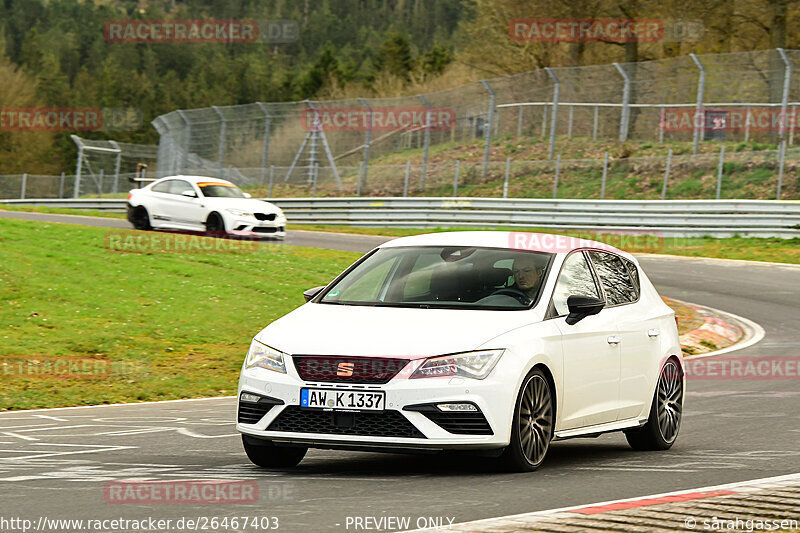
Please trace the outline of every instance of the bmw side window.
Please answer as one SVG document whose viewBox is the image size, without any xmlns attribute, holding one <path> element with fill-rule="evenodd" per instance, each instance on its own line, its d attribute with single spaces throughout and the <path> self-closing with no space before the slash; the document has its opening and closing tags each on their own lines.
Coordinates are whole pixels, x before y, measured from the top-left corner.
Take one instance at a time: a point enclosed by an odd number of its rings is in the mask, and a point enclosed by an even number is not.
<svg viewBox="0 0 800 533">
<path fill-rule="evenodd" d="M 171 183 L 176 180 L 167 180 L 152 187 L 152 192 L 166 193 L 170 192 Z"/>
<path fill-rule="evenodd" d="M 569 255 L 563 265 L 556 284 L 552 299 L 553 308 L 558 316 L 568 315 L 567 299 L 572 295 L 577 295 L 601 298 L 591 270 L 583 253 L 579 251 Z"/>
<path fill-rule="evenodd" d="M 590 251 L 589 255 L 591 259 L 600 280 L 606 296 L 608 306 L 612 306 L 621 305 L 634 302 L 638 299 L 638 293 L 630 276 L 628 268 L 620 257 L 606 252 Z"/>
</svg>

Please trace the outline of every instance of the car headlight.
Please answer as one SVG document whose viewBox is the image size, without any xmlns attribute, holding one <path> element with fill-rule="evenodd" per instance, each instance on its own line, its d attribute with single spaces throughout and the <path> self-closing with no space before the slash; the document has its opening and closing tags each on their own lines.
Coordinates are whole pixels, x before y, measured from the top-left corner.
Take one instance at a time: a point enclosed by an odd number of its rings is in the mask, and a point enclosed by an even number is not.
<svg viewBox="0 0 800 533">
<path fill-rule="evenodd" d="M 265 345 L 254 339 L 252 340 L 245 362 L 245 369 L 258 367 L 282 373 L 286 373 L 283 353 Z"/>
<path fill-rule="evenodd" d="M 252 214 L 246 211 L 241 210 L 237 209 L 227 209 L 225 210 L 235 216 L 248 217 L 252 216 Z"/>
<path fill-rule="evenodd" d="M 497 363 L 505 350 L 500 349 L 496 350 L 483 350 L 428 358 L 412 375 L 411 378 L 443 377 L 460 376 L 476 379 L 483 379 L 487 377 Z"/>
</svg>

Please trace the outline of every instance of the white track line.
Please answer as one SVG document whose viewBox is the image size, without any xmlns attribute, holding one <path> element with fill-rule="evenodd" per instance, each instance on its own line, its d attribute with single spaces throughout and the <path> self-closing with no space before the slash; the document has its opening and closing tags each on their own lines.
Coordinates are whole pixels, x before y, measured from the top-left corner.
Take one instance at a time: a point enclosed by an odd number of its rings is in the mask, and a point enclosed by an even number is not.
<svg viewBox="0 0 800 533">
<path fill-rule="evenodd" d="M 36 412 L 48 412 L 64 410 L 89 409 L 107 407 L 115 407 L 158 404 L 187 402 L 191 402 L 226 399 L 234 399 L 238 396 L 219 396 L 214 397 L 187 399 L 168 400 L 144 402 L 137 402 L 113 404 L 106 404 L 83 406 L 77 406 L 53 408 L 49 408 L 25 410 L 16 410 L 0 412 L 0 418 L 4 415 L 26 414 Z"/>
<path fill-rule="evenodd" d="M 590 507 L 599 507 L 622 503 L 632 502 L 693 493 L 698 492 L 708 492 L 720 490 L 731 490 L 744 487 L 749 488 L 754 485 L 765 485 L 778 484 L 784 482 L 800 482 L 800 473 L 730 483 L 683 490 L 608 501 L 537 511 L 477 520 L 453 524 L 452 526 L 483 524 L 491 525 L 492 522 L 503 520 L 512 520 L 572 511 Z M 430 531 L 430 529 L 415 529 L 405 533 L 411 533 L 425 531 Z"/>
</svg>

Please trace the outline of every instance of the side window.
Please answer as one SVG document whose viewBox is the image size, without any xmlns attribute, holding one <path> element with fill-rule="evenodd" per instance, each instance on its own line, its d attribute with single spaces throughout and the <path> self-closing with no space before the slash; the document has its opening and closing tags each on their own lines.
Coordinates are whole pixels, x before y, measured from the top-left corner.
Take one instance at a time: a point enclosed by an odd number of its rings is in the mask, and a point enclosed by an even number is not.
<svg viewBox="0 0 800 533">
<path fill-rule="evenodd" d="M 607 306 L 614 306 L 633 302 L 638 299 L 638 295 L 630 276 L 628 269 L 620 257 L 610 253 L 593 251 L 589 253 L 607 298 Z"/>
<path fill-rule="evenodd" d="M 640 282 L 638 269 L 636 265 L 631 261 L 627 259 L 622 258 L 624 264 L 627 266 L 635 292 L 635 299 L 638 300 L 641 294 Z"/>
<path fill-rule="evenodd" d="M 181 195 L 185 191 L 190 191 L 195 192 L 192 186 L 189 182 L 182 180 L 169 180 L 170 187 L 168 192 L 172 194 Z"/>
<path fill-rule="evenodd" d="M 560 316 L 568 314 L 567 300 L 569 296 L 574 295 L 587 296 L 599 298 L 600 296 L 589 266 L 582 252 L 575 252 L 570 255 L 566 259 L 559 275 L 553 295 L 552 302 L 558 316 Z"/>
<path fill-rule="evenodd" d="M 165 193 L 169 193 L 172 182 L 177 180 L 167 180 L 153 186 L 151 190 L 154 192 Z"/>
</svg>

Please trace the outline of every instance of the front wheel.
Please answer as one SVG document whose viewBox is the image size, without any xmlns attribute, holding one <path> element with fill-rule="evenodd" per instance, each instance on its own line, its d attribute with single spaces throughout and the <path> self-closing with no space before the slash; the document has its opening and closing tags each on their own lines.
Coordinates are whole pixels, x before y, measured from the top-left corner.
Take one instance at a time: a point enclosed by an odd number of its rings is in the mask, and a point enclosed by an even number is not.
<svg viewBox="0 0 800 533">
<path fill-rule="evenodd" d="M 243 435 L 242 440 L 244 449 L 250 461 L 257 466 L 268 468 L 293 467 L 298 465 L 306 455 L 308 447 L 289 447 L 277 446 L 272 441 L 249 438 Z"/>
<path fill-rule="evenodd" d="M 681 424 L 683 404 L 683 382 L 680 368 L 675 360 L 669 359 L 661 370 L 647 423 L 639 429 L 625 431 L 625 435 L 631 447 L 636 450 L 665 450 L 670 448 L 676 440 Z"/>
<path fill-rule="evenodd" d="M 215 212 L 210 214 L 206 222 L 206 230 L 209 235 L 215 236 L 219 236 L 225 234 L 225 227 L 224 222 L 222 218 L 218 213 Z"/>
<path fill-rule="evenodd" d="M 506 466 L 513 471 L 526 472 L 536 470 L 543 462 L 548 451 L 553 434 L 554 424 L 554 396 L 548 381 L 541 369 L 535 368 L 526 377 L 519 392 L 515 405 L 510 444 L 503 452 L 502 459 Z"/>
</svg>

